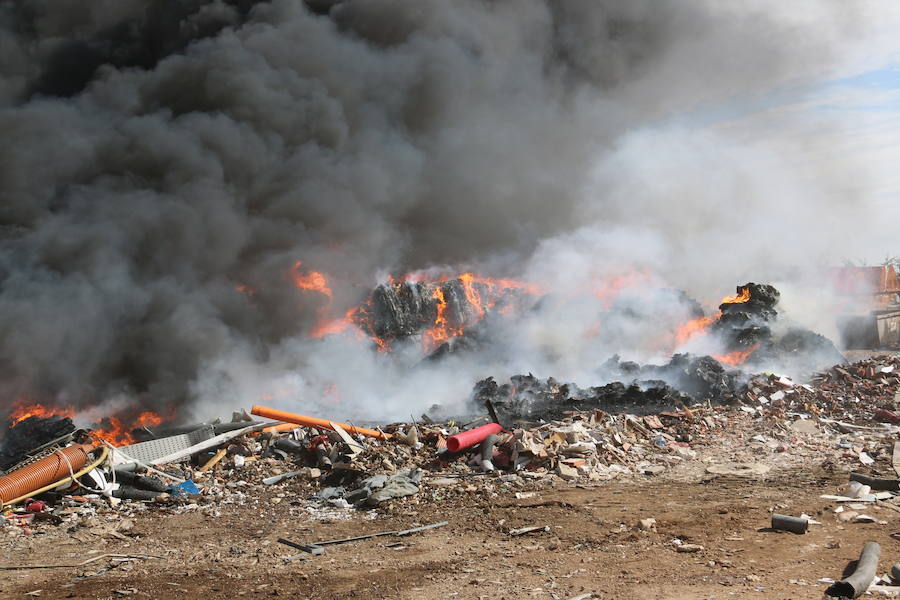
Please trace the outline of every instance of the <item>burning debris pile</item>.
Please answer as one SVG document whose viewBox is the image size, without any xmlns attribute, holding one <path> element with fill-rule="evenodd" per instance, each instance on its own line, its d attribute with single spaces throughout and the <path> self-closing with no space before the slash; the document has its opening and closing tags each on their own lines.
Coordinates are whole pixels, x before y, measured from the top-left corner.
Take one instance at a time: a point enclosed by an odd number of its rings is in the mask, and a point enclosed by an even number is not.
<svg viewBox="0 0 900 600">
<path fill-rule="evenodd" d="M 559 383 L 553 377 L 542 381 L 530 374 L 513 376 L 508 383 L 500 385 L 491 377 L 476 383 L 472 398 L 475 409 L 491 403 L 501 418 L 529 422 L 564 417 L 568 412 L 586 410 L 644 414 L 674 409 L 697 402 L 732 403 L 743 395 L 749 375 L 730 367 L 745 364 L 749 368 L 776 364 L 787 365 L 793 371 L 799 365 L 806 367 L 824 360 L 829 365 L 843 362 L 843 357 L 825 337 L 793 327 L 777 340 L 773 332 L 777 314 L 776 307 L 780 294 L 773 286 L 750 283 L 737 287 L 735 296 L 724 298 L 715 317 L 699 316 L 688 324 L 685 330 L 692 332 L 687 338 L 700 334 L 714 336 L 725 345 L 728 353 L 714 356 L 692 356 L 686 353 L 676 354 L 664 365 L 642 365 L 613 356 L 597 369 L 597 377 L 610 383 L 583 389 L 572 383 Z"/>
<path fill-rule="evenodd" d="M 254 421 L 245 413 L 235 413 L 232 423 L 215 423 L 175 429 L 144 428 L 146 440 L 118 448 L 97 438 L 89 431 L 74 429 L 69 418 L 32 417 L 19 423 L 23 430 L 44 432 L 24 454 L 25 460 L 0 477 L 0 495 L 7 523 L 26 528 L 36 512 L 48 511 L 71 520 L 76 506 L 123 511 L 123 502 L 155 502 L 161 509 L 249 501 L 253 494 L 262 497 L 289 488 L 304 490 L 309 514 L 351 508 L 374 509 L 420 494 L 423 489 L 464 483 L 460 478 L 491 472 L 522 490 L 554 481 L 601 480 L 622 475 L 657 474 L 694 458 L 703 445 L 724 443 L 737 424 L 792 429 L 794 423 L 807 422 L 834 429 L 840 435 L 861 423 L 900 421 L 892 403 L 900 378 L 900 356 L 835 367 L 802 385 L 779 375 L 757 376 L 735 399 L 741 406 L 694 404 L 691 397 L 670 387 L 615 383 L 587 390 L 525 375 L 500 387 L 491 378 L 476 384 L 475 401 L 488 401 L 497 421 L 484 416 L 467 423 L 423 421 L 372 429 L 255 406 L 250 413 L 278 421 Z M 713 358 L 676 356 L 670 365 L 649 369 L 669 369 L 710 390 L 726 372 Z M 869 456 L 881 456 L 878 443 L 862 446 Z M 625 371 L 647 369 L 618 362 L 607 365 Z M 852 448 L 841 441 L 836 451 Z M 16 427 L 10 437 L 22 441 Z M 478 485 L 493 485 L 485 478 Z"/>
<path fill-rule="evenodd" d="M 701 317 L 684 325 L 678 332 L 679 341 L 683 343 L 702 335 L 708 335 L 716 339 L 724 346 L 726 353 L 714 357 L 721 363 L 734 366 L 745 364 L 751 369 L 765 369 L 807 374 L 831 365 L 844 362 L 844 358 L 831 341 L 825 337 L 803 328 L 791 326 L 777 332 L 778 316 L 777 305 L 781 294 L 772 285 L 751 283 L 736 287 L 736 295 L 724 299 L 719 307 L 719 313 L 710 317 Z"/>
</svg>

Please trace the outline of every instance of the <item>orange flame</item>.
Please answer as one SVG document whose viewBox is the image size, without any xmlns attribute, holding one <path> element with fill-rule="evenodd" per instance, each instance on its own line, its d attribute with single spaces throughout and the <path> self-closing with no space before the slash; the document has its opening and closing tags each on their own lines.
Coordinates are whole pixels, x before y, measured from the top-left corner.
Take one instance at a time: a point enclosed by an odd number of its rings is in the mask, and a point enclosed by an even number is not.
<svg viewBox="0 0 900 600">
<path fill-rule="evenodd" d="M 760 344 L 756 344 L 745 351 L 736 351 L 722 355 L 712 355 L 720 363 L 732 366 L 737 366 L 743 364 L 758 348 Z"/>
<path fill-rule="evenodd" d="M 117 446 L 135 443 L 130 430 L 142 427 L 152 427 L 160 424 L 165 420 L 158 414 L 151 411 L 143 411 L 134 418 L 128 418 L 117 415 L 106 417 L 91 432 L 93 436 Z M 9 418 L 9 424 L 12 426 L 30 417 L 47 418 L 57 416 L 73 418 L 77 416 L 74 406 L 58 407 L 46 406 L 38 403 L 22 402 L 14 409 Z"/>
<path fill-rule="evenodd" d="M 681 346 L 690 340 L 705 333 L 711 325 L 720 319 L 721 313 L 713 315 L 697 318 L 684 323 L 678 327 L 675 333 L 675 338 L 676 348 Z M 748 302 L 751 298 L 749 288 L 742 288 L 735 296 L 725 296 L 719 304 L 732 304 Z M 737 353 L 731 353 L 724 356 L 726 360 L 737 360 L 737 358 L 728 358 Z M 737 363 L 727 362 L 727 364 L 741 364 L 743 360 Z M 756 349 L 752 348 L 749 353 Z"/>
<path fill-rule="evenodd" d="M 442 288 L 438 285 L 433 288 L 432 297 L 437 300 L 437 314 L 434 321 L 434 326 L 423 333 L 423 339 L 426 351 L 428 352 L 434 349 L 444 342 L 463 333 L 462 328 L 456 328 L 450 327 L 447 320 L 446 311 L 447 306 L 445 296 Z"/>
<path fill-rule="evenodd" d="M 595 279 L 592 283 L 592 293 L 597 298 L 607 307 L 617 300 L 621 293 L 626 289 L 637 286 L 639 284 L 651 281 L 654 277 L 653 273 L 646 269 L 642 270 L 631 271 L 617 276 L 604 278 L 601 280 Z"/>
<path fill-rule="evenodd" d="M 92 435 L 115 446 L 129 445 L 135 442 L 133 437 L 131 431 L 137 428 L 144 427 L 154 427 L 160 425 L 163 421 L 162 417 L 151 411 L 146 411 L 139 414 L 136 419 L 127 423 L 117 416 L 112 416 L 103 420 L 104 427 L 92 430 Z"/>
<path fill-rule="evenodd" d="M 743 288 L 739 290 L 739 293 L 733 296 L 726 296 L 721 300 L 720 304 L 730 304 L 743 303 L 747 302 L 751 299 L 750 292 L 749 288 Z"/>
<path fill-rule="evenodd" d="M 694 338 L 705 333 L 709 327 L 719 319 L 720 315 L 706 316 L 694 319 L 680 325 L 677 329 L 675 335 L 676 347 L 679 347 Z"/>
<path fill-rule="evenodd" d="M 68 417 L 70 418 L 75 416 L 75 409 L 72 407 L 59 408 L 55 407 L 49 407 L 36 403 L 20 403 L 9 416 L 9 421 L 10 425 L 14 425 L 30 417 L 34 416 L 42 418 L 47 418 L 55 416 Z"/>
<path fill-rule="evenodd" d="M 299 271 L 302 261 L 297 261 L 294 265 L 291 275 L 295 286 L 300 289 L 308 290 L 318 292 L 330 298 L 334 297 L 332 291 L 329 286 L 326 278 L 322 273 L 315 271 L 310 271 L 304 274 Z"/>
</svg>

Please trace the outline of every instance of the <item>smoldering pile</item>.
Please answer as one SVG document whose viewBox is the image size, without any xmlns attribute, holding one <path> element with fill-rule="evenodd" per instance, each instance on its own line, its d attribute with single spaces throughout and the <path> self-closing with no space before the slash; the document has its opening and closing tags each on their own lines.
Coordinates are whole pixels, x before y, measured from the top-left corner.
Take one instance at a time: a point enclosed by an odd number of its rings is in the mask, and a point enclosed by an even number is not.
<svg viewBox="0 0 900 600">
<path fill-rule="evenodd" d="M 596 370 L 597 379 L 606 384 L 584 388 L 572 383 L 560 383 L 552 377 L 542 380 L 532 375 L 513 375 L 508 383 L 498 384 L 492 376 L 477 382 L 472 393 L 472 409 L 490 405 L 501 419 L 531 421 L 562 418 L 571 412 L 597 409 L 615 413 L 650 414 L 704 401 L 728 405 L 745 394 L 751 374 L 773 365 L 793 373 L 812 372 L 816 369 L 846 362 L 828 338 L 805 329 L 791 326 L 776 336 L 777 305 L 780 294 L 772 285 L 751 283 L 736 287 L 736 295 L 723 301 L 716 317 L 697 317 L 708 326 L 708 335 L 714 336 L 727 348 L 728 354 L 717 356 L 693 356 L 687 353 L 674 354 L 667 364 L 660 365 L 623 361 L 615 354 Z M 740 364 L 740 369 L 725 367 L 735 363 Z"/>
<path fill-rule="evenodd" d="M 613 381 L 604 385 L 581 388 L 571 383 L 560 383 L 552 378 L 541 380 L 530 374 L 513 376 L 508 383 L 498 385 L 492 376 L 476 383 L 472 395 L 472 409 L 482 409 L 487 405 L 491 405 L 502 422 L 517 420 L 530 422 L 561 419 L 572 412 L 598 410 L 618 414 L 622 413 L 644 415 L 677 409 L 701 400 L 714 400 L 718 403 L 729 403 L 743 390 L 742 379 L 737 371 L 727 371 L 710 356 L 696 357 L 678 353 L 668 364 L 661 366 L 652 365 L 642 366 L 632 362 L 622 362 L 615 356 L 602 366 L 600 371 Z"/>
</svg>

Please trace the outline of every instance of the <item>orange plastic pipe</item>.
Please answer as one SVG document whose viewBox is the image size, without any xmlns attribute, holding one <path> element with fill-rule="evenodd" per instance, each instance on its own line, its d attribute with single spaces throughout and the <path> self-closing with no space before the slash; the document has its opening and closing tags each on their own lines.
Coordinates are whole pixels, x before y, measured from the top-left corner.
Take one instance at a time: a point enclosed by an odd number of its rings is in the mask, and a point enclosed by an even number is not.
<svg viewBox="0 0 900 600">
<path fill-rule="evenodd" d="M 267 407 L 254 405 L 251 410 L 251 414 L 263 417 L 309 427 L 332 430 L 331 421 L 323 419 L 301 415 Z M 370 437 L 382 439 L 390 439 L 392 435 L 378 431 L 359 427 L 348 424 L 336 422 L 335 423 L 347 432 L 359 434 Z"/>
<path fill-rule="evenodd" d="M 299 426 L 295 423 L 284 423 L 276 425 L 270 426 L 261 430 L 265 433 L 272 432 L 282 432 L 291 431 L 297 428 Z"/>
<path fill-rule="evenodd" d="M 65 478 L 70 475 L 70 464 L 72 473 L 78 472 L 89 460 L 88 452 L 94 449 L 91 445 L 74 445 L 65 448 L 33 463 L 0 477 L 0 505 L 22 496 L 26 496 L 34 491 Z"/>
</svg>

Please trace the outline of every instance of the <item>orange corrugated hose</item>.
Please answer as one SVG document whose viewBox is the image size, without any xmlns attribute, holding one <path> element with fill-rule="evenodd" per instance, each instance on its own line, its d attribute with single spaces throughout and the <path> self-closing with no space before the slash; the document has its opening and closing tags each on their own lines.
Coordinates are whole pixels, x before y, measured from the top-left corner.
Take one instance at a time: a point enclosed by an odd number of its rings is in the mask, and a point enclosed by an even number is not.
<svg viewBox="0 0 900 600">
<path fill-rule="evenodd" d="M 0 477 L 0 506 L 14 499 L 30 494 L 34 491 L 68 477 L 72 473 L 77 471 L 87 464 L 89 457 L 88 453 L 95 448 L 90 445 L 72 445 L 56 452 L 27 466 Z"/>
</svg>

